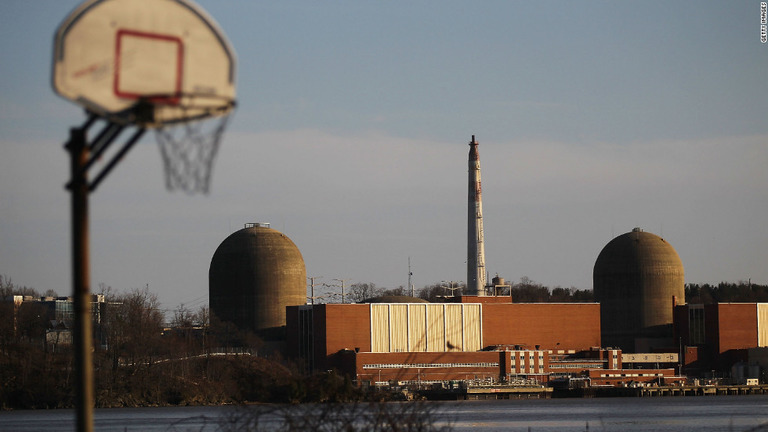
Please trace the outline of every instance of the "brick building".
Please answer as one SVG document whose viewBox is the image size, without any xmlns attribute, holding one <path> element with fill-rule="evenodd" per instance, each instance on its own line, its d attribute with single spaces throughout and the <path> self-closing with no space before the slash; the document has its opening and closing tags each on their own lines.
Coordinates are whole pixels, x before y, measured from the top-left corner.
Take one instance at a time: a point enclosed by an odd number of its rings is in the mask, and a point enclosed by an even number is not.
<svg viewBox="0 0 768 432">
<path fill-rule="evenodd" d="M 600 305 L 595 303 L 520 303 L 510 303 L 508 298 L 464 296 L 455 303 L 404 303 L 326 304 L 287 307 L 287 346 L 289 356 L 302 359 L 311 371 L 337 370 L 355 377 L 360 382 L 380 383 L 394 380 L 401 382 L 428 382 L 454 380 L 483 380 L 500 381 L 519 376 L 544 382 L 551 376 L 584 375 L 588 369 L 621 369 L 621 350 L 600 350 Z"/>
<path fill-rule="evenodd" d="M 711 371 L 729 371 L 732 365 L 741 362 L 747 363 L 755 360 L 757 353 L 755 349 L 768 349 L 768 303 L 717 303 L 715 304 L 688 304 L 675 306 L 674 311 L 675 338 L 679 343 L 683 356 L 684 371 L 692 375 L 701 375 Z M 754 354 L 751 360 L 750 349 Z"/>
</svg>

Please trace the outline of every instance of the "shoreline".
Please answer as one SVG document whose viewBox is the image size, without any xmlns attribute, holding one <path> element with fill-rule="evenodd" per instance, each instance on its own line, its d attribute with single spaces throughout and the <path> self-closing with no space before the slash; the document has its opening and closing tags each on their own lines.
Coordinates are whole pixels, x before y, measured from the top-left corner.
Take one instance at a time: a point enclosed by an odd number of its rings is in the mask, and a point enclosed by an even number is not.
<svg viewBox="0 0 768 432">
<path fill-rule="evenodd" d="M 669 397 L 735 396 L 768 395 L 768 383 L 759 385 L 677 386 L 627 387 L 591 387 L 571 389 L 554 389 L 550 387 L 522 386 L 484 386 L 461 389 L 428 389 L 409 392 L 413 397 L 400 400 L 360 401 L 338 402 L 342 403 L 363 403 L 412 402 L 423 400 L 434 402 L 447 401 L 507 400 L 538 399 L 579 399 L 602 398 Z M 233 406 L 285 405 L 281 403 L 257 402 L 248 402 L 242 403 L 224 402 L 213 404 L 145 404 L 110 406 L 97 406 L 96 409 L 148 408 L 220 407 Z M 0 412 L 27 411 L 44 411 L 71 410 L 75 407 L 57 407 L 55 408 L 1 408 Z M 294 405 L 322 404 L 325 402 L 305 402 Z"/>
<path fill-rule="evenodd" d="M 434 401 L 465 400 L 537 399 L 560 398 L 600 398 L 623 397 L 677 397 L 743 395 L 768 395 L 768 385 L 733 385 L 679 386 L 617 387 L 609 386 L 603 387 L 599 386 L 571 389 L 554 389 L 550 387 L 518 386 L 485 386 L 454 389 L 434 389 L 420 390 L 412 393 L 428 400 Z"/>
</svg>

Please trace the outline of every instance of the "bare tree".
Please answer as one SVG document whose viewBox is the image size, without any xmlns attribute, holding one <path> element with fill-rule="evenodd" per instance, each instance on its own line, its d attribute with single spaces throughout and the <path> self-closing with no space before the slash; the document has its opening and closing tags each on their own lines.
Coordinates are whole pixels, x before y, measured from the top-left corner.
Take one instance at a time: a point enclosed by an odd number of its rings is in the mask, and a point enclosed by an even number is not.
<svg viewBox="0 0 768 432">
<path fill-rule="evenodd" d="M 426 286 L 421 289 L 418 293 L 418 297 L 426 300 L 430 302 L 440 302 L 446 294 L 446 288 L 441 284 L 437 283 L 435 284 Z"/>
<path fill-rule="evenodd" d="M 453 431 L 453 417 L 445 412 L 439 404 L 416 401 L 405 403 L 384 403 L 380 402 L 360 403 L 337 403 L 290 405 L 256 406 L 244 407 L 219 423 L 222 431 L 281 431 L 285 432 L 302 431 L 345 431 L 352 432 L 361 431 L 372 432 L 395 431 Z"/>
<path fill-rule="evenodd" d="M 16 295 L 28 296 L 35 297 L 40 297 L 39 292 L 33 288 L 28 287 L 24 286 L 15 285 L 9 277 L 4 275 L 0 275 L 0 298 Z"/>
<path fill-rule="evenodd" d="M 12 281 L 9 277 L 4 275 L 0 275 L 0 297 L 5 298 L 16 294 L 14 285 Z"/>
<path fill-rule="evenodd" d="M 399 287 L 391 289 L 383 290 L 380 295 L 395 296 L 403 296 L 410 295 L 410 291 L 406 292 L 405 287 L 403 286 L 399 286 Z"/>
<path fill-rule="evenodd" d="M 107 299 L 112 299 L 116 296 L 111 286 L 106 285 L 106 284 L 102 282 L 98 284 L 99 292 L 99 294 L 104 296 L 106 300 Z"/>
<path fill-rule="evenodd" d="M 519 284 L 514 284 L 511 291 L 511 295 L 515 302 L 522 303 L 541 302 L 545 302 L 549 301 L 550 295 L 549 289 L 540 284 L 535 282 L 526 276 L 522 276 Z"/>
<path fill-rule="evenodd" d="M 208 306 L 201 306 L 196 313 L 194 317 L 196 324 L 202 327 L 208 327 L 210 324 L 210 310 Z"/>
<path fill-rule="evenodd" d="M 30 342 L 44 338 L 47 322 L 47 309 L 38 302 L 34 302 L 24 302 L 18 308 L 16 314 L 16 335 L 19 340 Z"/>
<path fill-rule="evenodd" d="M 174 310 L 174 314 L 173 318 L 171 322 L 171 326 L 175 328 L 189 328 L 195 325 L 196 318 L 195 314 L 182 303 Z"/>
<path fill-rule="evenodd" d="M 114 354 L 124 359 L 128 364 L 137 365 L 143 364 L 151 365 L 161 351 L 162 343 L 163 315 L 159 307 L 160 305 L 156 294 L 149 292 L 148 288 L 135 289 L 129 293 L 115 298 L 111 305 L 111 310 L 108 315 L 106 325 L 110 344 L 114 350 Z"/>
<path fill-rule="evenodd" d="M 350 292 L 349 296 L 352 302 L 359 303 L 371 298 L 381 295 L 382 290 L 376 287 L 374 283 L 355 283 L 350 286 Z"/>
</svg>

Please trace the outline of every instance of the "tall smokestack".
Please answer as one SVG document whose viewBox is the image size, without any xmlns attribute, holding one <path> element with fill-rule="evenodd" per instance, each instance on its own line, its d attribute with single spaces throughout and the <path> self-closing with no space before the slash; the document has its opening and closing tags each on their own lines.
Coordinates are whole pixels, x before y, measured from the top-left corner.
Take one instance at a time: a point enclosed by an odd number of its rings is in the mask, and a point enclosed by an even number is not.
<svg viewBox="0 0 768 432">
<path fill-rule="evenodd" d="M 485 296 L 486 278 L 484 248 L 480 165 L 478 147 L 474 134 L 470 143 L 468 185 L 468 230 L 466 295 L 472 295 Z"/>
</svg>

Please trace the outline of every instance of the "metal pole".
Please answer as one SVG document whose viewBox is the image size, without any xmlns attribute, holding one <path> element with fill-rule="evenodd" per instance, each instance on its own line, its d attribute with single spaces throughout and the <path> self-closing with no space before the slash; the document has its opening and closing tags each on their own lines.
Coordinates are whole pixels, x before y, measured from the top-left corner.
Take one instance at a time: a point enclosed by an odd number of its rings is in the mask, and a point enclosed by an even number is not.
<svg viewBox="0 0 768 432">
<path fill-rule="evenodd" d="M 315 286 L 314 282 L 315 278 L 314 277 L 310 277 L 311 283 L 311 295 L 310 300 L 312 305 L 314 305 L 314 300 L 315 296 L 314 293 L 314 286 Z"/>
<path fill-rule="evenodd" d="M 344 304 L 345 302 L 345 295 L 346 297 L 345 290 L 345 284 L 346 280 L 338 279 L 332 279 L 341 283 L 340 287 L 341 289 L 341 303 Z M 337 287 L 339 286 L 333 285 L 326 285 L 325 286 L 333 287 Z"/>
<path fill-rule="evenodd" d="M 88 432 L 93 431 L 93 401 L 94 387 L 93 382 L 91 304 L 89 280 L 88 184 L 85 169 L 89 154 L 86 139 L 86 126 L 79 128 L 73 128 L 70 132 L 70 139 L 66 147 L 71 156 L 71 169 L 72 177 L 70 186 L 72 209 L 72 235 L 74 319 L 74 336 L 76 380 L 75 396 L 77 431 Z"/>
</svg>

